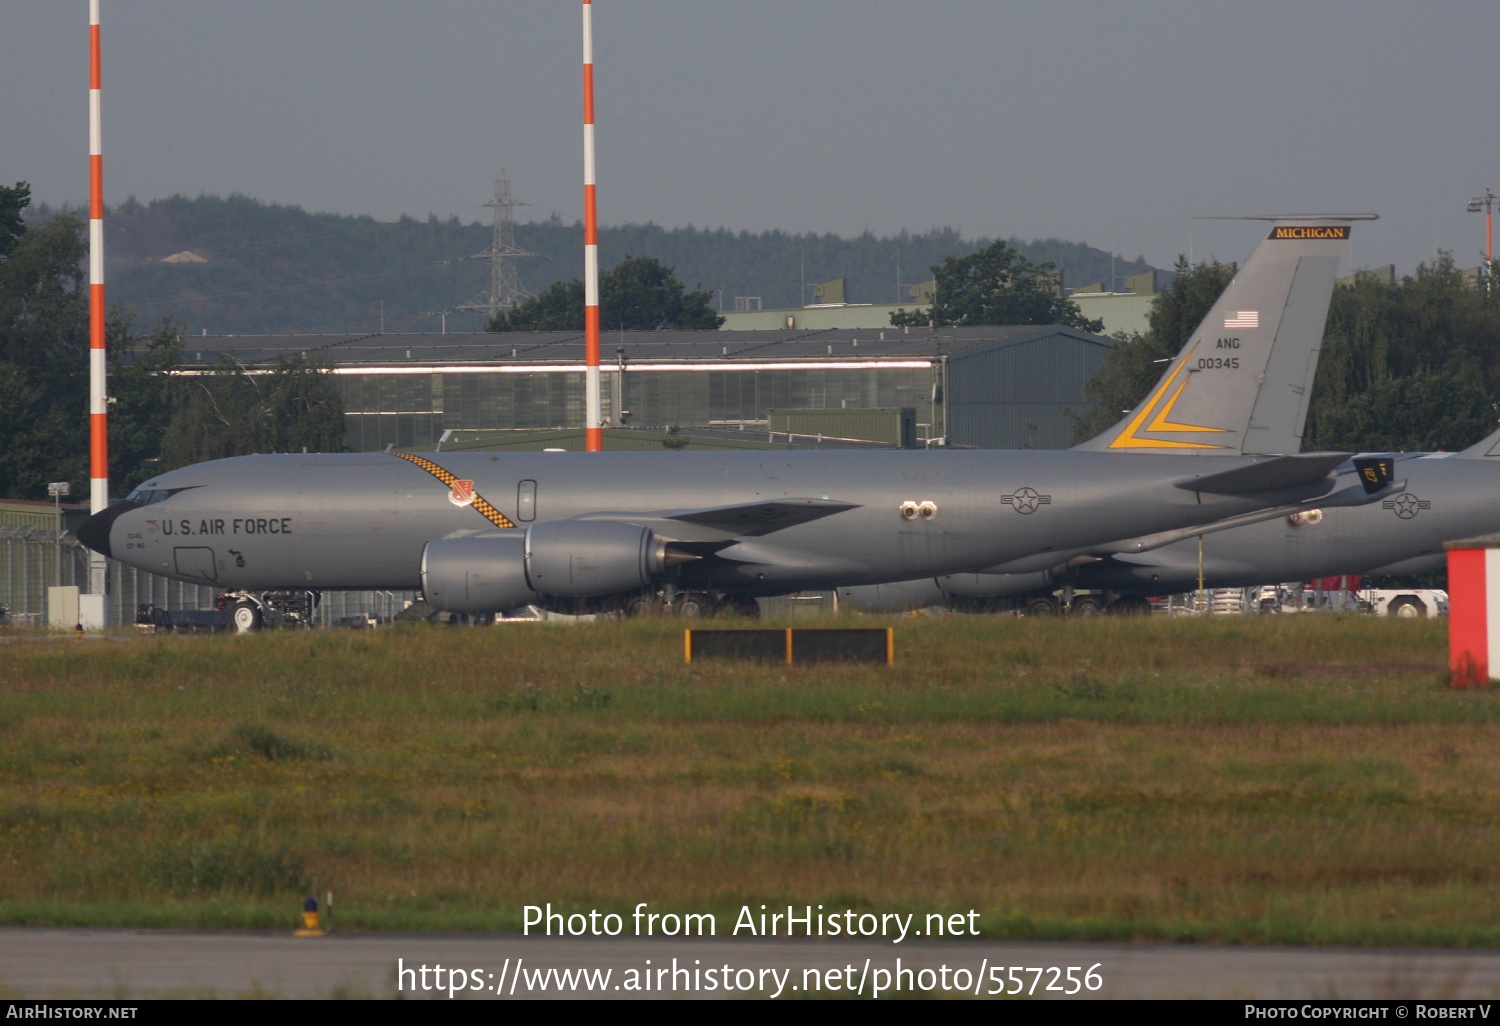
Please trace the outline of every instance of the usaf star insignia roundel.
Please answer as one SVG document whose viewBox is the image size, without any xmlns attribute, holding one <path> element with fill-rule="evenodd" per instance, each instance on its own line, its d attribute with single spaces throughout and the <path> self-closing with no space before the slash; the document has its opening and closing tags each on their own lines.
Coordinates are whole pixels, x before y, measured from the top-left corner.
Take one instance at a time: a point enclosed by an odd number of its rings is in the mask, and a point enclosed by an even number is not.
<svg viewBox="0 0 1500 1026">
<path fill-rule="evenodd" d="M 1392 500 L 1385 500 L 1382 504 L 1384 509 L 1393 510 L 1398 518 L 1405 519 L 1413 519 L 1420 511 L 1430 509 L 1432 504 L 1427 500 L 1421 500 L 1413 494 L 1405 493 Z"/>
<path fill-rule="evenodd" d="M 1030 514 L 1036 511 L 1040 506 L 1051 504 L 1052 496 L 1038 493 L 1035 489 L 1028 487 L 1023 487 L 1016 490 L 1013 494 L 1002 496 L 1002 502 L 1013 507 L 1020 514 Z"/>
</svg>

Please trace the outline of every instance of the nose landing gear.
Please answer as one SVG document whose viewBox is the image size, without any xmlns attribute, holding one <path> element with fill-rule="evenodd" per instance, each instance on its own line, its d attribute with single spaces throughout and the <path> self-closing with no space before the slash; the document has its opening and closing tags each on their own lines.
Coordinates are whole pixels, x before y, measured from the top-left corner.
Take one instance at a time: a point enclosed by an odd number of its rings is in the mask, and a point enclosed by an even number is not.
<svg viewBox="0 0 1500 1026">
<path fill-rule="evenodd" d="M 240 591 L 220 594 L 215 602 L 218 608 L 229 612 L 228 627 L 238 634 L 247 634 L 268 628 L 310 628 L 314 626 L 314 615 L 320 600 L 320 593 L 315 591 L 272 592 L 258 593 Z"/>
</svg>

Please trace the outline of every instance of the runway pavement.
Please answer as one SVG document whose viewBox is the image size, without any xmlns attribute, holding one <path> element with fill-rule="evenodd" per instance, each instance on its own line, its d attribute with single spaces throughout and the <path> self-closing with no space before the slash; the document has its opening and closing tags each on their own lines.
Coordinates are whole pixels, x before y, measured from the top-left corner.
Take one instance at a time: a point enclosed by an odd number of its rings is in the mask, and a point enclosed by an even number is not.
<svg viewBox="0 0 1500 1026">
<path fill-rule="evenodd" d="M 11 998 L 279 997 L 396 996 L 400 965 L 402 996 L 448 1000 L 449 986 L 461 981 L 460 998 L 584 997 L 688 997 L 803 996 L 808 989 L 871 996 L 883 982 L 886 997 L 924 992 L 970 993 L 1034 988 L 1034 996 L 1066 999 L 1068 967 L 1077 967 L 1078 998 L 1381 999 L 1479 999 L 1500 997 L 1500 951 L 1269 948 L 1135 944 L 821 941 L 755 940 L 540 939 L 506 935 L 337 934 L 309 940 L 276 933 L 101 929 L 0 928 L 0 996 Z M 590 970 L 589 982 L 563 986 L 552 970 Z M 1099 984 L 1095 991 L 1081 984 L 1091 967 Z"/>
</svg>

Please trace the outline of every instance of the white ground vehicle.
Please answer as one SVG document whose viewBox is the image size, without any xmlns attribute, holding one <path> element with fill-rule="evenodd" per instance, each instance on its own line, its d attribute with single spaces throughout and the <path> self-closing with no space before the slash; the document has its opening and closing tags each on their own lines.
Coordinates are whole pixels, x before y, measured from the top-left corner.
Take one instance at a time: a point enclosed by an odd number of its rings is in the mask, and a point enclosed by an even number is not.
<svg viewBox="0 0 1500 1026">
<path fill-rule="evenodd" d="M 1404 618 L 1422 618 L 1448 615 L 1448 595 L 1444 590 L 1413 588 L 1387 589 L 1364 588 L 1356 592 L 1341 590 L 1320 591 L 1307 586 L 1294 584 L 1269 585 L 1247 591 L 1247 598 L 1253 598 L 1253 604 L 1246 607 L 1262 613 L 1327 612 L 1359 612 Z"/>
<path fill-rule="evenodd" d="M 1446 591 L 1437 589 L 1377 589 L 1369 588 L 1359 591 L 1360 605 L 1376 615 L 1386 615 L 1401 618 L 1424 618 L 1448 614 L 1448 595 Z"/>
</svg>

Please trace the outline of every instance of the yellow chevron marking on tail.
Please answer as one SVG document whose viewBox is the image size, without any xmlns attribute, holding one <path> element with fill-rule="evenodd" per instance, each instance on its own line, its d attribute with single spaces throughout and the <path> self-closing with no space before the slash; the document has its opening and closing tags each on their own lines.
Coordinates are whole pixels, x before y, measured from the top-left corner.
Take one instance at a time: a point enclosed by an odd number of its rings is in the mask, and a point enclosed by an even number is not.
<svg viewBox="0 0 1500 1026">
<path fill-rule="evenodd" d="M 411 453 L 393 452 L 392 455 L 410 462 L 426 471 L 451 489 L 459 479 L 441 466 L 423 457 Z M 472 506 L 494 525 L 504 529 L 512 529 L 517 526 L 476 491 Z"/>
<path fill-rule="evenodd" d="M 1166 377 L 1115 439 L 1109 444 L 1110 449 L 1132 448 L 1219 449 L 1227 447 L 1207 443 L 1145 437 L 1139 434 L 1147 418 L 1151 417 L 1150 423 L 1143 428 L 1150 432 L 1181 433 L 1225 433 L 1226 429 L 1215 427 L 1176 423 L 1169 419 L 1189 379 L 1188 366 L 1192 353 L 1197 350 L 1195 345 L 1180 361 L 1176 370 Z M 1170 397 L 1163 399 L 1170 390 Z"/>
</svg>

